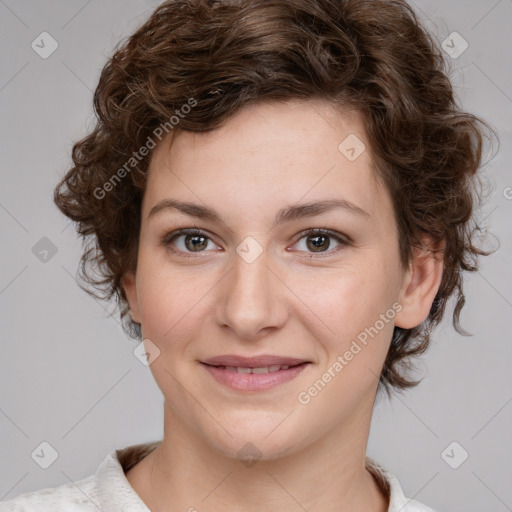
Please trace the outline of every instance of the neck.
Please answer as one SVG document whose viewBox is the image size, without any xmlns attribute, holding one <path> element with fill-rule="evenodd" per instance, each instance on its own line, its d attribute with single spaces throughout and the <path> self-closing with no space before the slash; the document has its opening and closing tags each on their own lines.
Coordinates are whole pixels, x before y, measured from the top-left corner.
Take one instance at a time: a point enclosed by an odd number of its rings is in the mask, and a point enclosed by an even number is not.
<svg viewBox="0 0 512 512">
<path fill-rule="evenodd" d="M 365 466 L 365 457 L 371 417 L 356 416 L 350 422 L 326 434 L 303 449 L 273 460 L 241 461 L 221 453 L 196 432 L 183 423 L 166 404 L 164 416 L 164 439 L 158 447 L 127 473 L 128 481 L 150 509 L 155 512 L 200 511 L 216 512 L 226 510 L 254 512 L 264 509 L 269 512 L 281 512 L 285 510 L 301 510 L 331 512 L 387 512 L 389 501 Z"/>
</svg>

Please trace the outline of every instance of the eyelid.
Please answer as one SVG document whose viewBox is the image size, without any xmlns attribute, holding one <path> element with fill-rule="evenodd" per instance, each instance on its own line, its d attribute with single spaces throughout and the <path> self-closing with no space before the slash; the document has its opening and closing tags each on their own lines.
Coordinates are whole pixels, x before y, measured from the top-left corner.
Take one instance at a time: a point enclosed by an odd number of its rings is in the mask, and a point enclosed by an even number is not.
<svg viewBox="0 0 512 512">
<path fill-rule="evenodd" d="M 302 231 L 297 234 L 297 241 L 307 235 L 312 234 L 326 234 L 336 239 L 340 242 L 348 244 L 351 243 L 351 238 L 337 231 L 326 228 L 309 228 Z"/>
</svg>

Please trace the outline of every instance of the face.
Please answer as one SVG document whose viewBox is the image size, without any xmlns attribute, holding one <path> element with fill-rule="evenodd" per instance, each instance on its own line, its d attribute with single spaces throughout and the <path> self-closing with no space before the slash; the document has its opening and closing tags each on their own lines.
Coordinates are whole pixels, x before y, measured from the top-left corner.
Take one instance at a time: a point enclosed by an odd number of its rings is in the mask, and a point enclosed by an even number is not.
<svg viewBox="0 0 512 512">
<path fill-rule="evenodd" d="M 222 453 L 234 457 L 247 442 L 256 446 L 264 459 L 271 459 L 303 448 L 333 433 L 364 431 L 370 419 L 378 381 L 395 325 L 416 326 L 425 318 L 435 291 L 430 285 L 420 294 L 421 273 L 416 275 L 400 267 L 398 237 L 390 195 L 376 179 L 363 123 L 356 112 L 336 112 L 327 103 L 290 101 L 285 103 L 254 105 L 243 110 L 221 128 L 209 133 L 179 133 L 169 145 L 168 139 L 154 149 L 143 203 L 137 272 L 125 276 L 124 284 L 134 321 L 141 322 L 147 350 L 157 356 L 150 366 L 173 420 Z M 213 359 L 222 356 L 257 358 L 252 360 Z M 196 230 L 179 234 L 178 229 Z M 170 199 L 175 206 L 164 205 Z"/>
</svg>

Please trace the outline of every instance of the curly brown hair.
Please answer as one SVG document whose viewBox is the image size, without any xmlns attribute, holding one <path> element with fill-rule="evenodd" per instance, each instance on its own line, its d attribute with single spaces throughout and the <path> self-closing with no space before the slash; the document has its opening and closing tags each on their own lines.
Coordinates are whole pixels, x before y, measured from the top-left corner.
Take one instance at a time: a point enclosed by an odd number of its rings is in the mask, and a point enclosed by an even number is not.
<svg viewBox="0 0 512 512">
<path fill-rule="evenodd" d="M 482 200 L 481 164 L 483 141 L 487 134 L 496 135 L 486 122 L 458 108 L 443 55 L 432 35 L 424 28 L 409 5 L 403 0 L 170 0 L 162 3 L 142 26 L 126 40 L 120 41 L 103 69 L 93 98 L 97 121 L 93 131 L 72 146 L 73 165 L 55 188 L 54 200 L 59 209 L 74 222 L 81 237 L 92 242 L 80 258 L 79 279 L 95 288 L 80 287 L 95 297 L 107 300 L 115 297 L 124 331 L 132 338 L 141 339 L 141 327 L 131 319 L 122 281 L 123 273 L 136 270 L 141 206 L 152 148 L 164 130 L 210 131 L 222 125 L 241 109 L 256 102 L 296 99 L 324 99 L 335 105 L 353 108 L 362 113 L 375 162 L 376 172 L 391 193 L 399 235 L 401 264 L 407 269 L 413 250 L 426 233 L 434 242 L 445 241 L 442 282 L 426 320 L 412 330 L 396 327 L 379 382 L 389 396 L 391 387 L 402 390 L 420 383 L 408 378 L 406 371 L 412 368 L 411 357 L 423 353 L 429 345 L 432 329 L 441 321 L 448 299 L 457 292 L 452 324 L 460 334 L 468 334 L 460 327 L 459 314 L 465 302 L 461 272 L 478 270 L 477 256 L 491 254 L 474 245 L 474 235 L 481 229 L 474 220 L 475 205 Z"/>
</svg>

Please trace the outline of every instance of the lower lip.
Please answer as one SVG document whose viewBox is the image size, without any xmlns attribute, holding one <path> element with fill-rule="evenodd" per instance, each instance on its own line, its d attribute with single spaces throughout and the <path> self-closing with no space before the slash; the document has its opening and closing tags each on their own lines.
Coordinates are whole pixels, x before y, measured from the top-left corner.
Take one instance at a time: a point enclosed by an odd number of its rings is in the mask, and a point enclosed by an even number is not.
<svg viewBox="0 0 512 512">
<path fill-rule="evenodd" d="M 293 379 L 309 365 L 309 363 L 304 363 L 285 370 L 279 370 L 276 372 L 260 374 L 247 374 L 235 372 L 212 366 L 201 363 L 206 370 L 220 383 L 225 385 L 233 389 L 241 391 L 261 391 L 270 389 Z"/>
</svg>

